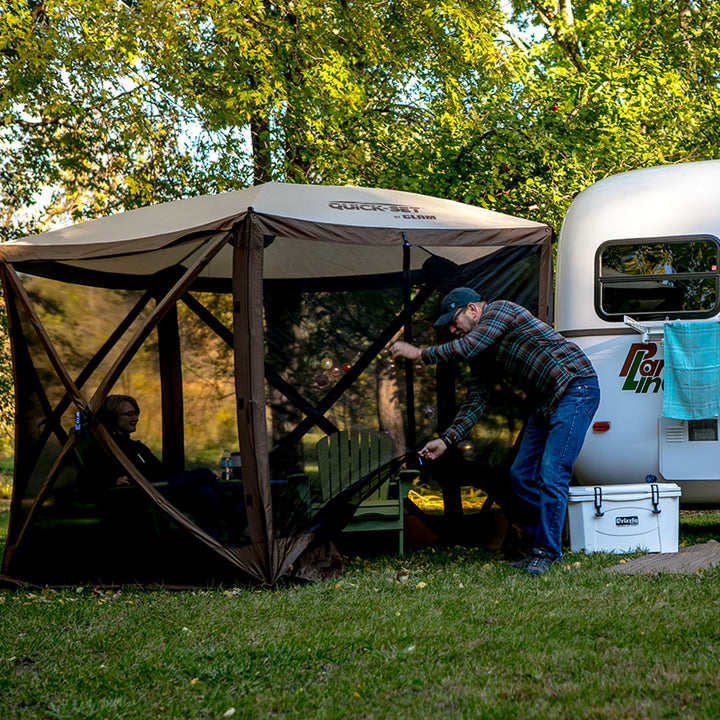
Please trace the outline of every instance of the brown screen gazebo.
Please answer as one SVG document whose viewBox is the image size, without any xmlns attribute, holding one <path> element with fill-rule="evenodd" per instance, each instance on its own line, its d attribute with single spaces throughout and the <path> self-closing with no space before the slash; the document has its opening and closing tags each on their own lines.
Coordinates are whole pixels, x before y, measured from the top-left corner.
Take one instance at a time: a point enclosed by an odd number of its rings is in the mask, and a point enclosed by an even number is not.
<svg viewBox="0 0 720 720">
<path fill-rule="evenodd" d="M 374 417 L 383 431 L 382 377 L 371 370 L 392 338 L 416 331 L 425 342 L 433 341 L 431 324 L 440 295 L 458 283 L 481 288 L 486 295 L 514 299 L 546 318 L 549 300 L 552 231 L 548 226 L 447 200 L 390 190 L 272 183 L 235 192 L 186 199 L 139 209 L 0 245 L 0 268 L 8 314 L 16 387 L 16 437 L 14 482 L 9 531 L 2 569 L 6 578 L 35 583 L 253 581 L 271 585 L 313 561 L 312 549 L 330 537 L 316 517 L 292 515 L 272 485 L 302 470 L 302 446 L 310 434 L 328 434 Z M 213 447 L 212 433 L 231 416 L 232 432 L 217 440 L 217 457 L 226 446 L 242 457 L 242 511 L 247 519 L 242 542 L 220 542 L 204 533 L 189 516 L 174 506 L 121 453 L 95 416 L 106 395 L 129 390 L 154 405 L 158 453 L 169 468 L 184 468 L 189 440 L 201 448 Z M 76 484 L 80 442 L 89 440 L 125 465 L 144 510 L 137 519 L 110 525 L 78 495 Z M 415 445 L 424 409 L 440 400 L 418 401 L 416 387 L 434 396 L 442 390 L 443 378 L 414 377 L 412 365 L 394 370 L 406 376 L 404 385 L 398 381 L 395 402 L 407 410 L 395 454 L 400 457 Z M 210 369 L 224 357 L 228 364 L 223 386 Z M 129 501 L 112 501 L 115 511 Z"/>
</svg>

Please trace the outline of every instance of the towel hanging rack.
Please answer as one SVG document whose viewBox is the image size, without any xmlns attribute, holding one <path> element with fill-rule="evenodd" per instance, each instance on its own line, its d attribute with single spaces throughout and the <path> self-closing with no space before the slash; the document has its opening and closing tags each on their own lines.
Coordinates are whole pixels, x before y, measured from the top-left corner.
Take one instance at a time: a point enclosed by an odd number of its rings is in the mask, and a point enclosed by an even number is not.
<svg viewBox="0 0 720 720">
<path fill-rule="evenodd" d="M 645 323 L 640 322 L 626 315 L 622 317 L 624 324 L 641 334 L 643 343 L 647 344 L 648 342 L 655 341 L 662 344 L 664 340 L 664 334 L 665 324 L 669 322 L 682 322 L 688 324 L 703 322 L 710 322 L 714 319 L 706 320 L 682 320 L 684 321 L 675 320 L 671 321 L 668 317 L 661 321 L 653 321 Z M 719 321 L 716 317 L 714 321 Z"/>
<path fill-rule="evenodd" d="M 626 315 L 623 318 L 623 323 L 642 335 L 642 342 L 646 344 L 652 340 L 662 343 L 664 339 L 664 331 L 665 321 L 657 321 L 650 323 L 641 323 Z"/>
</svg>

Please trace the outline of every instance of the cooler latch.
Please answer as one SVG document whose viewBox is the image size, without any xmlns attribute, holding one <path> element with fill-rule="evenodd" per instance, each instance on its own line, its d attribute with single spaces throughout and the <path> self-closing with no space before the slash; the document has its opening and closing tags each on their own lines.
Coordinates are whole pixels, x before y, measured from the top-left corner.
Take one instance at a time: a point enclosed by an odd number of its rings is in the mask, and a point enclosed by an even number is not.
<svg viewBox="0 0 720 720">
<path fill-rule="evenodd" d="M 651 484 L 651 500 L 653 508 L 652 513 L 655 514 L 660 514 L 661 510 L 659 507 L 659 489 L 657 484 Z"/>
<path fill-rule="evenodd" d="M 604 513 L 601 512 L 602 502 L 602 488 L 597 485 L 594 489 L 594 499 L 595 513 L 595 517 L 603 517 Z"/>
</svg>

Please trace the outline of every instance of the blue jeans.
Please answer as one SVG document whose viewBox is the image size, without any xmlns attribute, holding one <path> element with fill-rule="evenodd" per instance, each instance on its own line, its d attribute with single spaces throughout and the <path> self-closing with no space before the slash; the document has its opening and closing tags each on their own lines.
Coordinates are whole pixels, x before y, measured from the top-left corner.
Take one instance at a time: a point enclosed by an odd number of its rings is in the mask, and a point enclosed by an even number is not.
<svg viewBox="0 0 720 720">
<path fill-rule="evenodd" d="M 562 555 L 561 540 L 567 504 L 568 490 L 574 463 L 582 447 L 586 433 L 599 404 L 600 392 L 597 378 L 581 378 L 569 384 L 552 415 L 546 417 L 536 412 L 529 418 L 522 437 L 518 453 L 512 465 L 510 473 L 518 504 L 519 520 L 532 542 L 533 553 L 558 558 Z"/>
</svg>

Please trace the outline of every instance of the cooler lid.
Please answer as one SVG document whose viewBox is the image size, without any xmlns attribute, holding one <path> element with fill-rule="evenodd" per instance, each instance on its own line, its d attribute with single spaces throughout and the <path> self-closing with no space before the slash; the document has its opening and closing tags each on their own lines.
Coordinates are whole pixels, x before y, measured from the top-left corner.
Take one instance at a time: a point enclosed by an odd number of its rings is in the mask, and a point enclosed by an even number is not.
<svg viewBox="0 0 720 720">
<path fill-rule="evenodd" d="M 659 497 L 678 497 L 682 494 L 680 487 L 673 483 L 638 483 L 634 484 L 626 484 L 574 487 L 569 488 L 568 501 L 581 502 L 595 497 L 595 488 L 599 486 L 603 498 L 608 501 L 617 500 L 632 500 L 644 498 L 650 496 L 652 487 L 656 486 Z"/>
</svg>

